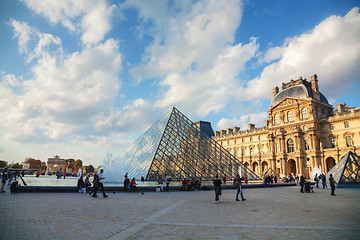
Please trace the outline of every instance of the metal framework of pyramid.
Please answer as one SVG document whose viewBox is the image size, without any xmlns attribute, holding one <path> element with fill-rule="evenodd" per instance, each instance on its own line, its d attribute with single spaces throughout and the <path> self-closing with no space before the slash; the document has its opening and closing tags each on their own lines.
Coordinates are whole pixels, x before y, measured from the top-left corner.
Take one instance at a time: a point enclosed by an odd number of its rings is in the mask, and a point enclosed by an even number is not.
<svg viewBox="0 0 360 240">
<path fill-rule="evenodd" d="M 269 175 L 276 176 L 279 180 L 280 178 L 280 177 L 272 168 L 268 168 L 262 175 L 263 178 L 266 178 L 264 177 Z"/>
<path fill-rule="evenodd" d="M 143 176 L 147 180 L 157 180 L 161 176 L 169 175 L 174 180 L 180 180 L 192 178 L 207 180 L 212 180 L 217 173 L 221 176 L 226 174 L 229 179 L 233 179 L 240 170 L 243 177 L 246 174 L 249 180 L 260 180 L 260 177 L 244 165 L 235 157 L 210 137 L 208 132 L 201 129 L 178 110 L 174 108 L 169 111 L 141 136 L 119 155 L 115 160 L 120 163 L 122 171 L 128 173 L 129 177 L 139 179 Z"/>
<path fill-rule="evenodd" d="M 327 182 L 331 173 L 332 174 L 334 179 L 338 184 L 337 186 L 340 187 L 344 187 L 352 185 L 356 185 L 360 186 L 360 173 L 359 169 L 360 163 L 360 158 L 354 153 L 350 151 L 326 174 L 326 176 Z"/>
</svg>

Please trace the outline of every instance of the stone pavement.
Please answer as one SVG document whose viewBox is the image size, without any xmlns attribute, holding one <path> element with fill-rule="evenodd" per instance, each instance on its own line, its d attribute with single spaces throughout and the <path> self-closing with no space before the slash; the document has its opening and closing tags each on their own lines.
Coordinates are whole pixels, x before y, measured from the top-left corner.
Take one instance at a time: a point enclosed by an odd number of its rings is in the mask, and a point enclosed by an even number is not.
<svg viewBox="0 0 360 240">
<path fill-rule="evenodd" d="M 247 201 L 235 202 L 235 190 L 223 190 L 222 202 L 214 205 L 214 191 L 180 192 L 147 192 L 143 195 L 139 193 L 110 193 L 108 198 L 99 197 L 94 199 L 87 194 L 69 193 L 26 193 L 12 194 L 8 192 L 0 194 L 0 239 L 7 239 L 360 239 L 360 189 L 336 189 L 337 196 L 330 196 L 330 189 L 317 189 L 311 194 L 299 194 L 299 187 L 280 187 L 276 188 L 267 188 L 245 189 L 244 193 Z"/>
</svg>

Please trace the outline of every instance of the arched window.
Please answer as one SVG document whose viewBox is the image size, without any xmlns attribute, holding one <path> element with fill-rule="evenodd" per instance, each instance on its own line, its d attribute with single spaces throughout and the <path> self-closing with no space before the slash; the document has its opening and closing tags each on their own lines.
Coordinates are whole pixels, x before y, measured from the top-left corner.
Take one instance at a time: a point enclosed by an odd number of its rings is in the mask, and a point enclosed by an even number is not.
<svg viewBox="0 0 360 240">
<path fill-rule="evenodd" d="M 292 112 L 290 111 L 288 111 L 287 114 L 287 118 L 288 122 L 292 122 L 293 120 Z"/>
<path fill-rule="evenodd" d="M 275 114 L 274 117 L 274 122 L 275 126 L 277 124 L 279 124 L 279 114 Z"/>
<path fill-rule="evenodd" d="M 292 139 L 288 139 L 287 143 L 287 147 L 288 153 L 294 152 L 294 144 Z"/>
<path fill-rule="evenodd" d="M 253 148 L 250 148 L 250 156 L 253 156 Z"/>
<path fill-rule="evenodd" d="M 308 117 L 307 112 L 307 108 L 302 108 L 301 113 L 302 119 L 307 119 Z"/>
<path fill-rule="evenodd" d="M 347 128 L 349 128 L 349 122 L 345 121 L 344 123 L 344 127 Z"/>
</svg>

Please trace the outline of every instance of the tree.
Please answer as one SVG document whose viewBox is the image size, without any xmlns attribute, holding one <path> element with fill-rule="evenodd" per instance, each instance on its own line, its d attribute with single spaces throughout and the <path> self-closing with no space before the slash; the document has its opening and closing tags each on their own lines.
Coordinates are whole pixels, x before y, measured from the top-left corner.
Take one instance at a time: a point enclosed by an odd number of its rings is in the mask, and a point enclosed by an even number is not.
<svg viewBox="0 0 360 240">
<path fill-rule="evenodd" d="M 41 160 L 36 160 L 32 158 L 26 158 L 25 163 L 30 163 L 30 164 L 29 168 L 32 169 L 41 169 Z"/>
<path fill-rule="evenodd" d="M 12 167 L 13 168 L 21 168 L 20 164 L 19 163 L 15 163 Z"/>
<path fill-rule="evenodd" d="M 82 166 L 82 162 L 79 158 L 77 161 L 76 159 L 74 166 L 75 164 L 74 168 L 74 172 L 78 172 L 78 171 Z"/>
<path fill-rule="evenodd" d="M 93 173 L 95 170 L 93 166 L 94 165 L 89 165 L 88 167 L 87 165 L 86 172 L 89 173 Z"/>
<path fill-rule="evenodd" d="M 7 166 L 7 162 L 3 160 L 0 160 L 0 168 L 5 168 Z"/>
</svg>

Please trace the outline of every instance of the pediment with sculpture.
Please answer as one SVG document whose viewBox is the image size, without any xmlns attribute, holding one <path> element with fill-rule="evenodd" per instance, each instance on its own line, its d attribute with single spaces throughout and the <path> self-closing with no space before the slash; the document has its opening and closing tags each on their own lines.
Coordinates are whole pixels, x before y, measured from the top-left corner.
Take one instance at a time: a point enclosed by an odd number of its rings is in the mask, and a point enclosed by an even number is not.
<svg viewBox="0 0 360 240">
<path fill-rule="evenodd" d="M 287 97 L 285 98 L 276 105 L 269 109 L 270 110 L 274 110 L 275 108 L 279 109 L 284 108 L 295 105 L 300 104 L 307 102 L 309 101 L 307 101 L 302 99 L 298 99 L 289 97 Z"/>
</svg>

